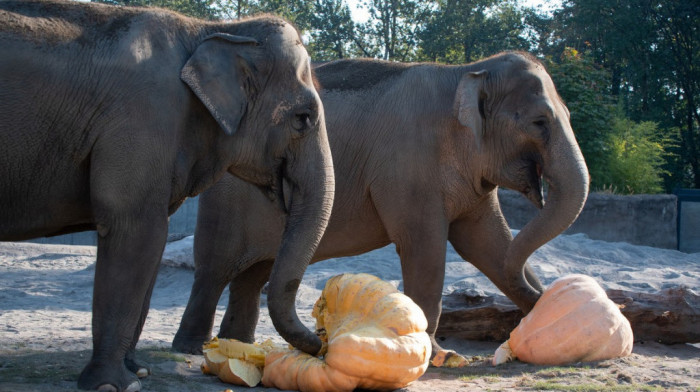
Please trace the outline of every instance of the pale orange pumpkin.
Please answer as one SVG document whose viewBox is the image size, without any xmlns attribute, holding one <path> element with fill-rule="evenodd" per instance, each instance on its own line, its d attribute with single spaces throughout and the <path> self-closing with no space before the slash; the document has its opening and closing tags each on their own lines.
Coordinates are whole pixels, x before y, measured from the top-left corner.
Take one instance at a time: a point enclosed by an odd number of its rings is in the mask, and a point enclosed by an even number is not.
<svg viewBox="0 0 700 392">
<path fill-rule="evenodd" d="M 524 362 L 547 365 L 562 365 L 577 362 L 583 362 L 609 359 L 630 355 L 633 344 L 633 333 L 629 322 L 622 314 L 618 306 L 608 298 L 605 292 L 594 279 L 585 275 L 575 274 L 558 279 L 545 291 L 532 310 L 510 334 L 510 339 L 497 350 L 494 357 L 494 365 L 505 362 L 514 357 Z"/>
<path fill-rule="evenodd" d="M 427 322 L 422 310 L 410 299 L 390 284 L 368 274 L 342 274 L 329 279 L 312 313 L 317 321 L 317 332 L 327 344 L 327 350 L 323 360 L 298 351 L 284 352 L 274 352 L 267 355 L 262 382 L 265 386 L 283 389 L 295 389 L 304 392 L 337 391 L 351 391 L 356 388 L 386 390 L 404 387 L 421 376 L 427 370 L 431 348 L 430 340 L 426 332 Z"/>
</svg>

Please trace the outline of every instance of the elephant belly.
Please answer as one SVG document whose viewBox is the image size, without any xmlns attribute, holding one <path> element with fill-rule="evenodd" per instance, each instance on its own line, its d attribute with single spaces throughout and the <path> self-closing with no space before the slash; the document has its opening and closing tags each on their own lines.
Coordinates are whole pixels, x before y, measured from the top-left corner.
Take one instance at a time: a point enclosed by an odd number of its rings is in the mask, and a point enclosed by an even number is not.
<svg viewBox="0 0 700 392">
<path fill-rule="evenodd" d="M 0 240 L 7 241 L 15 241 L 91 229 L 93 219 L 89 201 L 90 197 L 87 181 L 83 175 L 68 176 L 58 171 L 52 171 L 52 164 L 47 164 L 43 173 L 34 175 L 30 170 L 20 175 L 5 177 L 15 179 L 9 183 L 0 181 Z M 53 169 L 60 165 L 54 164 Z"/>
<path fill-rule="evenodd" d="M 347 216 L 334 210 L 331 216 L 330 222 L 320 243 L 313 261 L 318 261 L 331 258 L 351 256 L 361 254 L 387 245 L 391 242 L 378 216 L 372 211 L 367 211 L 357 210 Z"/>
<path fill-rule="evenodd" d="M 57 235 L 93 229 L 92 216 L 89 208 L 72 203 L 50 203 L 41 205 L 24 203 L 19 208 L 10 210 L 0 207 L 0 241 L 20 241 L 40 237 Z"/>
</svg>

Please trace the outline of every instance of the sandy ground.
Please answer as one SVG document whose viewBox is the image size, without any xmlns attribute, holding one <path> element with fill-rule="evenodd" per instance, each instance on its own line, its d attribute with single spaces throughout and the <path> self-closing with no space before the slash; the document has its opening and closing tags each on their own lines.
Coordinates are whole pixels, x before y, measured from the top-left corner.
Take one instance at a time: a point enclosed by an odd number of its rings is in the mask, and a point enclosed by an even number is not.
<svg viewBox="0 0 700 392">
<path fill-rule="evenodd" d="M 78 374 L 89 358 L 91 345 L 90 316 L 95 254 L 95 247 L 30 244 L 26 243 L 0 243 L 0 391 L 74 391 Z M 471 366 L 459 369 L 431 369 L 404 391 L 555 390 L 567 391 L 616 390 L 700 391 L 700 348 L 696 345 L 684 344 L 668 346 L 652 342 L 636 342 L 631 357 L 562 367 L 544 367 L 515 362 L 497 367 L 490 366 L 489 359 L 500 342 L 476 342 L 445 338 L 443 345 L 475 360 Z M 653 292 L 670 287 L 684 286 L 700 292 L 700 254 L 686 254 L 669 250 L 590 240 L 582 234 L 559 237 L 537 251 L 529 260 L 545 284 L 570 273 L 582 273 L 595 277 L 603 287 Z M 202 375 L 198 369 L 203 357 L 171 353 L 169 347 L 188 299 L 193 276 L 191 268 L 192 237 L 168 244 L 151 303 L 151 308 L 139 345 L 139 357 L 152 364 L 155 373 L 143 381 L 143 390 L 174 392 L 179 391 L 270 390 L 263 388 L 242 388 L 223 384 L 214 377 Z M 311 308 L 328 277 L 345 272 L 368 272 L 392 282 L 400 288 L 400 269 L 393 245 L 359 256 L 325 261 L 309 267 L 296 301 L 300 319 L 312 328 Z M 498 294 L 497 289 L 474 268 L 464 261 L 450 248 L 447 255 L 445 294 L 457 289 L 468 289 Z M 260 341 L 269 338 L 281 342 L 270 321 L 263 297 L 263 310 L 256 334 Z M 228 293 L 224 293 L 217 312 L 217 326 L 224 311 Z"/>
</svg>

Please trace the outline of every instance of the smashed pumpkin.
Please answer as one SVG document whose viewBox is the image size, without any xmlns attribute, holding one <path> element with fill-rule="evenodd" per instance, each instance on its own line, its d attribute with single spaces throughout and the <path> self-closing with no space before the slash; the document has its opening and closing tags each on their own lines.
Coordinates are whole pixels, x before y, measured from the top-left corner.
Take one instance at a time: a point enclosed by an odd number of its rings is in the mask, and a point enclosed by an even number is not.
<svg viewBox="0 0 700 392">
<path fill-rule="evenodd" d="M 262 375 L 262 370 L 267 352 L 276 348 L 273 343 L 269 340 L 261 344 L 254 343 L 254 344 L 245 343 L 234 339 L 220 339 L 214 338 L 213 340 L 204 344 L 203 349 L 203 353 L 205 361 L 201 364 L 201 369 L 204 374 L 216 375 L 221 381 L 232 384 L 252 387 L 257 385 L 261 381 Z"/>
<path fill-rule="evenodd" d="M 312 315 L 316 318 L 317 333 L 324 343 L 325 355 L 322 359 L 297 351 L 274 351 L 267 354 L 262 381 L 264 386 L 308 392 L 329 391 L 351 391 L 356 388 L 386 390 L 404 387 L 421 376 L 427 368 L 431 351 L 431 343 L 426 331 L 427 321 L 421 309 L 408 297 L 401 293 L 392 285 L 368 274 L 342 274 L 328 280 L 321 296 L 315 304 Z"/>
<path fill-rule="evenodd" d="M 630 355 L 633 344 L 633 333 L 629 322 L 622 314 L 618 306 L 608 298 L 602 287 L 592 278 L 585 275 L 575 274 L 558 279 L 545 291 L 532 310 L 511 333 L 509 340 L 500 346 L 494 355 L 493 364 L 496 365 L 515 358 L 528 363 L 547 365 L 562 365 L 577 362 L 583 362 L 609 359 Z"/>
</svg>

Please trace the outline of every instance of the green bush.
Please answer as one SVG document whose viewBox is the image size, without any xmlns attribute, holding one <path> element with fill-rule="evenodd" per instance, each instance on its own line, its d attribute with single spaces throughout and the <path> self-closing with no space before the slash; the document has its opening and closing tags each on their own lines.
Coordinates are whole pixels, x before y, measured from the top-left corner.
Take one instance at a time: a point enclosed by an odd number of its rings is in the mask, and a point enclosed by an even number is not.
<svg viewBox="0 0 700 392">
<path fill-rule="evenodd" d="M 613 120 L 611 131 L 606 141 L 605 170 L 598 184 L 603 184 L 603 188 L 626 194 L 653 193 L 663 193 L 663 174 L 669 174 L 663 169 L 667 141 L 658 137 L 657 123 L 651 122 L 642 122 L 638 123 L 621 116 L 616 116 Z"/>
<path fill-rule="evenodd" d="M 591 190 L 628 194 L 651 193 L 660 193 L 664 191 L 663 176 L 670 174 L 663 167 L 666 162 L 667 150 L 672 144 L 662 136 L 657 124 L 653 122 L 635 122 L 625 117 L 623 111 L 615 105 L 616 98 L 610 92 L 606 81 L 610 79 L 609 73 L 604 69 L 596 65 L 588 53 L 582 53 L 570 48 L 566 48 L 558 59 L 546 58 L 545 62 L 560 94 L 566 102 L 571 114 L 571 124 L 591 175 Z"/>
</svg>

